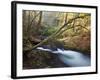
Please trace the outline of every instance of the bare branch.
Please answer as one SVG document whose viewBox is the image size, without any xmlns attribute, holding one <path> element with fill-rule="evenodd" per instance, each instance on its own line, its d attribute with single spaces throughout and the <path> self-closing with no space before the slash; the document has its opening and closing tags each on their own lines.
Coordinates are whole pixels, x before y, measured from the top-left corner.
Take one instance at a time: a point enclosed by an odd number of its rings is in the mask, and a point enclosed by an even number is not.
<svg viewBox="0 0 100 80">
<path fill-rule="evenodd" d="M 31 21 L 29 25 L 30 26 L 31 26 L 36 17 L 41 13 L 38 13 L 38 14 L 34 16 L 34 17 Z"/>
</svg>

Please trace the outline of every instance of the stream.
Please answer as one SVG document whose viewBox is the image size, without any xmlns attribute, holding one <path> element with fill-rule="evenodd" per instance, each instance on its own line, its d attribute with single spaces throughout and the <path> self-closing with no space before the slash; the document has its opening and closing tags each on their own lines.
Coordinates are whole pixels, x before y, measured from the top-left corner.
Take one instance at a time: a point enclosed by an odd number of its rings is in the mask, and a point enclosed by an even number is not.
<svg viewBox="0 0 100 80">
<path fill-rule="evenodd" d="M 58 57 L 66 66 L 73 67 L 77 67 L 86 66 L 90 66 L 91 64 L 91 62 L 90 55 L 85 54 L 80 52 L 71 50 L 67 50 L 63 48 L 58 48 L 54 49 L 41 46 L 42 47 L 37 47 L 38 51 L 39 50 L 50 52 L 50 53 L 56 55 L 54 54 L 58 55 L 55 57 Z"/>
</svg>

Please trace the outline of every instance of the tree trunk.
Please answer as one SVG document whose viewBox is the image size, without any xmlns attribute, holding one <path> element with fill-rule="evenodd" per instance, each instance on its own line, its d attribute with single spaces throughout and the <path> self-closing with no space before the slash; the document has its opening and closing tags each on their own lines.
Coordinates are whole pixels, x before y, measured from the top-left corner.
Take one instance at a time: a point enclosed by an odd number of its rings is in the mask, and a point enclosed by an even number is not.
<svg viewBox="0 0 100 80">
<path fill-rule="evenodd" d="M 42 17 L 42 11 L 40 11 L 39 14 L 39 18 L 36 28 L 37 26 L 37 30 L 35 31 L 39 31 L 41 25 Z"/>
</svg>

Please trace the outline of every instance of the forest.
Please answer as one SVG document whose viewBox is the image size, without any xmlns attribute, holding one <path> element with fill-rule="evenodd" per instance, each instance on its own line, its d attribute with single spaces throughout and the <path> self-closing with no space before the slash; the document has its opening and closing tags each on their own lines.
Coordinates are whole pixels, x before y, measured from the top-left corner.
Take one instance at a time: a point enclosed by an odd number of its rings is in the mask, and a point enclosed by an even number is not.
<svg viewBox="0 0 100 80">
<path fill-rule="evenodd" d="M 69 60 L 67 59 L 64 61 L 62 61 L 62 55 L 57 53 L 61 53 L 61 51 L 65 53 L 64 51 L 62 50 L 69 50 L 81 52 L 82 54 L 90 56 L 91 54 L 91 18 L 91 14 L 89 13 L 85 13 L 69 12 L 65 12 L 49 11 L 45 11 L 27 10 L 23 10 L 23 18 L 22 16 L 23 23 L 23 44 L 23 69 L 29 69 L 46 68 L 51 68 L 68 67 L 73 67 L 73 65 L 64 64 Z M 81 62 L 79 62 L 80 65 L 75 65 L 78 66 L 88 66 L 86 65 L 81 64 Z M 68 56 L 65 58 L 69 58 L 71 59 L 73 57 Z M 63 57 L 63 59 L 65 59 L 64 55 Z M 75 63 L 79 64 L 77 62 L 73 62 Z M 65 55 L 67 54 L 63 54 Z M 57 52 L 54 52 L 55 51 Z M 74 53 L 73 54 L 74 56 Z M 84 59 L 85 61 L 85 58 Z"/>
</svg>

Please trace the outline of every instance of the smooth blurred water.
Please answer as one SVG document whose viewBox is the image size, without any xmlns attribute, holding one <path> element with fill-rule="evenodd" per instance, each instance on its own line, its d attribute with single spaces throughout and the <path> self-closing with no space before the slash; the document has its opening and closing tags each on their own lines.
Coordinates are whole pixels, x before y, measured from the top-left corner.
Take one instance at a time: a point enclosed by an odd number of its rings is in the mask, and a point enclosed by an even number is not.
<svg viewBox="0 0 100 80">
<path fill-rule="evenodd" d="M 90 66 L 91 64 L 90 57 L 88 55 L 78 52 L 70 50 L 66 50 L 58 48 L 55 50 L 50 49 L 42 47 L 38 47 L 36 48 L 43 51 L 47 51 L 52 53 L 53 54 L 57 54 L 60 60 L 65 64 L 70 66 L 71 67 L 75 67 L 86 66 Z"/>
</svg>

